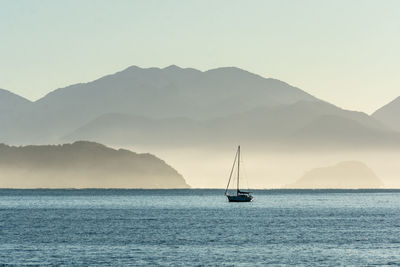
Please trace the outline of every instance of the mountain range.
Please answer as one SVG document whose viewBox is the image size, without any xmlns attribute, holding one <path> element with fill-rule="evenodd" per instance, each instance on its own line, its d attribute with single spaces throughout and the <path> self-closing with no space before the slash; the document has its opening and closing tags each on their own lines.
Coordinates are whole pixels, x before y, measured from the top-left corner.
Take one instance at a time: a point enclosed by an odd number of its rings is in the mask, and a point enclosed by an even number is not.
<svg viewBox="0 0 400 267">
<path fill-rule="evenodd" d="M 267 78 L 233 67 L 227 67 L 204 71 L 172 65 L 166 68 L 151 68 L 145 69 L 133 66 L 114 74 L 106 76 L 91 82 L 73 85 L 55 90 L 34 103 L 4 90 L 0 90 L 1 125 L 0 142 L 19 144 L 34 143 L 58 143 L 77 140 L 94 140 L 109 144 L 133 145 L 148 144 L 164 146 L 185 145 L 207 145 L 241 143 L 282 147 L 338 147 L 361 148 L 377 147 L 394 148 L 399 146 L 400 136 L 396 122 L 398 111 L 394 102 L 369 116 L 364 113 L 345 110 L 317 98 L 300 89 L 278 80 Z"/>
</svg>

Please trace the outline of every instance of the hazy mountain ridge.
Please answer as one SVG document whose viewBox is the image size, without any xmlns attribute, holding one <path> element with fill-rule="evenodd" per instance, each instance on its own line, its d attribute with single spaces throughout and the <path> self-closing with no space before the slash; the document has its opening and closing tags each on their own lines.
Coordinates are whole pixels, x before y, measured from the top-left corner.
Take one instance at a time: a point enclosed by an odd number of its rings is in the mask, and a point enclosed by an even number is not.
<svg viewBox="0 0 400 267">
<path fill-rule="evenodd" d="M 323 148 L 327 150 L 360 149 L 400 149 L 400 134 L 385 129 L 373 128 L 366 126 L 355 120 L 340 116 L 334 115 L 323 115 L 295 132 L 291 139 L 298 144 L 307 145 L 302 148 L 312 148 L 313 146 Z"/>
<path fill-rule="evenodd" d="M 400 97 L 398 97 L 392 101 L 379 109 L 372 114 L 372 117 L 376 118 L 384 123 L 388 126 L 397 131 L 400 131 Z"/>
<path fill-rule="evenodd" d="M 299 89 L 274 79 L 266 79 L 254 74 L 235 68 L 221 68 L 203 72 L 192 69 L 182 69 L 173 65 L 164 69 L 154 68 L 143 69 L 134 66 L 115 74 L 106 76 L 92 82 L 70 86 L 56 90 L 35 102 L 36 107 L 51 108 L 58 112 L 64 106 L 70 108 L 82 105 L 89 106 L 85 112 L 102 112 L 98 115 L 105 113 L 124 113 L 159 118 L 183 116 L 190 118 L 209 118 L 228 113 L 241 111 L 261 105 L 274 105 L 295 102 L 302 99 L 310 100 L 315 98 Z M 231 103 L 227 112 L 222 102 L 232 100 L 242 103 Z"/>
<path fill-rule="evenodd" d="M 26 133 L 17 130 L 22 123 L 24 123 L 26 115 L 30 108 L 32 107 L 33 103 L 27 99 L 13 93 L 9 91 L 4 89 L 0 89 L 0 142 L 9 140 L 6 138 L 13 135 L 17 139 L 23 139 Z"/>
<path fill-rule="evenodd" d="M 175 188 L 184 188 L 188 187 L 183 177 L 174 169 L 158 158 L 150 154 L 139 154 L 123 149 L 116 150 L 97 143 L 82 141 L 71 144 L 16 147 L 0 144 L 0 188 L 37 188 L 41 187 L 54 188 Z"/>
<path fill-rule="evenodd" d="M 9 124 L 12 125 L 19 117 L 19 115 L 23 114 L 31 107 L 33 103 L 27 99 L 26 99 L 7 90 L 0 89 L 0 123 L 3 127 L 2 131 L 7 129 L 5 129 Z"/>
<path fill-rule="evenodd" d="M 201 121 L 184 118 L 177 118 L 157 119 L 127 114 L 110 113 L 101 116 L 63 137 L 61 140 L 66 141 L 76 140 L 80 138 L 113 144 L 125 145 L 129 143 L 158 145 L 163 146 L 167 144 L 172 145 L 184 145 L 188 142 L 195 144 L 201 143 L 204 139 L 206 133 L 206 129 Z"/>
<path fill-rule="evenodd" d="M 37 101 L 22 115 L 18 117 L 18 122 L 11 127 L 16 133 L 29 131 L 30 135 L 25 140 L 15 139 L 13 135 L 2 136 L 3 141 L 28 143 L 35 142 L 56 142 L 58 138 L 66 134 L 106 113 L 123 113 L 158 118 L 179 117 L 183 116 L 194 119 L 206 119 L 249 110 L 261 105 L 274 106 L 282 104 L 294 103 L 299 100 L 317 100 L 312 96 L 288 84 L 272 79 L 266 79 L 237 68 L 221 68 L 203 72 L 192 69 L 183 69 L 176 66 L 171 66 L 163 69 L 155 68 L 143 69 L 133 66 L 112 75 L 108 75 L 92 82 L 73 85 L 55 90 Z"/>
<path fill-rule="evenodd" d="M 254 143 L 260 146 L 266 145 L 280 148 L 313 147 L 320 149 L 351 148 L 373 147 L 377 148 L 390 147 L 400 140 L 400 135 L 392 132 L 379 122 L 363 113 L 343 110 L 322 101 L 301 101 L 293 104 L 274 107 L 257 108 L 251 111 L 203 121 L 180 118 L 171 119 L 152 119 L 124 114 L 110 114 L 104 115 L 78 129 L 66 136 L 64 140 L 71 141 L 78 139 L 88 139 L 106 143 L 127 144 L 133 143 L 149 145 L 170 146 L 186 146 L 191 145 L 212 146 L 224 144 L 240 143 L 245 144 Z"/>
<path fill-rule="evenodd" d="M 142 144 L 165 145 L 211 145 L 222 143 L 254 143 L 293 146 L 315 145 L 320 147 L 321 143 L 357 147 L 397 147 L 399 136 L 374 117 L 361 112 L 345 110 L 316 98 L 299 89 L 279 80 L 263 77 L 232 66 L 204 71 L 172 65 L 165 68 L 149 68 L 145 69 L 133 66 L 117 73 L 105 76 L 91 82 L 77 84 L 55 90 L 37 101 L 29 104 L 22 109 L 5 112 L 3 116 L 3 130 L 0 134 L 0 141 L 17 144 L 46 143 L 58 143 L 65 140 L 74 141 L 83 139 L 100 141 L 109 144 L 132 145 Z M 323 128 L 332 130 L 328 132 Z"/>
<path fill-rule="evenodd" d="M 31 104 L 32 102 L 27 99 L 13 93 L 7 90 L 3 89 L 0 88 L 0 111 L 4 112 L 5 111 L 10 110 L 14 110 L 24 107 L 22 106 L 27 106 Z"/>
</svg>

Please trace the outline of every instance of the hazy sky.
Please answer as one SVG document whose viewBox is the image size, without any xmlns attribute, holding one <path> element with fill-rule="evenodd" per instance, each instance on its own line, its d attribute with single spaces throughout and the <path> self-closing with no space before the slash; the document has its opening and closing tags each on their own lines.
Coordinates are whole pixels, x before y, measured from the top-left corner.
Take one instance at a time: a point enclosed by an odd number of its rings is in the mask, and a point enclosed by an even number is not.
<svg viewBox="0 0 400 267">
<path fill-rule="evenodd" d="M 345 108 L 370 112 L 400 95 L 400 0 L 343 0 L 261 1 L 206 0 L 190 1 L 146 0 L 140 1 L 62 0 L 0 0 L 0 87 L 34 100 L 59 87 L 63 87 L 74 83 L 91 81 L 101 76 L 119 71 L 131 65 L 164 67 L 172 64 L 204 70 L 224 66 L 236 66 L 264 76 L 280 79 L 301 88 L 318 97 Z"/>
</svg>

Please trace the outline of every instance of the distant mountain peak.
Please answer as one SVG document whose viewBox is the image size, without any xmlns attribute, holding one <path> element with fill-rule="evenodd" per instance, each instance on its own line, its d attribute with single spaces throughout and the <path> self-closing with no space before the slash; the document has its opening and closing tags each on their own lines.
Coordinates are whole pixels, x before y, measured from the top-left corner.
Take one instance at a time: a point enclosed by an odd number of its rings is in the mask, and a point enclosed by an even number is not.
<svg viewBox="0 0 400 267">
<path fill-rule="evenodd" d="M 138 70 L 142 70 L 144 69 L 135 65 L 133 65 L 126 68 L 127 69 L 122 70 L 122 72 L 125 71 L 133 71 Z"/>
<path fill-rule="evenodd" d="M 181 70 L 182 68 L 174 64 L 173 64 L 171 65 L 170 65 L 164 68 L 164 70 Z"/>
<path fill-rule="evenodd" d="M 258 75 L 245 70 L 238 67 L 232 66 L 226 66 L 224 67 L 220 67 L 207 70 L 206 72 L 237 72 L 246 73 L 259 76 Z"/>
<path fill-rule="evenodd" d="M 79 140 L 67 145 L 70 145 L 74 147 L 78 147 L 95 148 L 95 147 L 102 148 L 106 148 L 106 146 L 97 142 L 81 140 Z"/>
</svg>

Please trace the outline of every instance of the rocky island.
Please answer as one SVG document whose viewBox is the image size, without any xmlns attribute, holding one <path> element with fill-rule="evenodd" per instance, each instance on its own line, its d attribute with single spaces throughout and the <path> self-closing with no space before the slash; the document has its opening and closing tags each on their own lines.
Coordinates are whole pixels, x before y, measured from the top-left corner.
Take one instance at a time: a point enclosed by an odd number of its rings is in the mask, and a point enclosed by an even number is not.
<svg viewBox="0 0 400 267">
<path fill-rule="evenodd" d="M 313 189 L 357 189 L 376 188 L 380 188 L 384 185 L 382 182 L 371 169 L 361 162 L 355 161 L 344 161 L 346 162 L 341 162 L 333 166 L 318 168 L 308 171 L 298 180 L 294 183 L 288 185 L 284 188 Z"/>
</svg>

